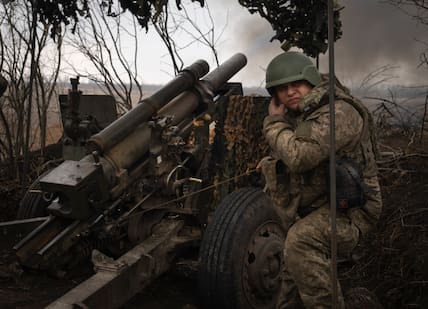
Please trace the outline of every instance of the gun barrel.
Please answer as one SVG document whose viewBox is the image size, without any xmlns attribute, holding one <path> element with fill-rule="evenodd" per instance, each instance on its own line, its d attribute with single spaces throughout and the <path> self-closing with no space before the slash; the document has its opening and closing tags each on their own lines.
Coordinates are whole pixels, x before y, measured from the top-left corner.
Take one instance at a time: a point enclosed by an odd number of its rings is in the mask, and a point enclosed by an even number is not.
<svg viewBox="0 0 428 309">
<path fill-rule="evenodd" d="M 245 55 L 240 53 L 237 53 L 223 63 L 217 68 L 205 76 L 201 81 L 202 91 L 206 91 L 212 94 L 218 91 L 220 87 L 224 84 L 247 64 L 247 59 Z M 173 124 L 175 125 L 179 123 L 195 110 L 196 110 L 203 96 L 207 94 L 200 93 L 198 94 L 193 91 L 186 91 L 171 101 L 166 106 L 159 110 L 159 114 L 164 115 L 174 115 Z M 201 90 L 201 87 L 196 88 Z"/>
<path fill-rule="evenodd" d="M 241 53 L 237 53 L 230 58 L 204 77 L 203 80 L 209 84 L 212 89 L 218 89 L 232 77 L 244 67 L 247 63 L 247 59 L 245 55 Z"/>
<path fill-rule="evenodd" d="M 171 101 L 165 106 L 158 111 L 158 115 L 169 115 L 173 116 L 172 124 L 175 125 L 191 115 L 198 108 L 201 101 L 201 97 L 210 96 L 212 100 L 212 95 L 218 91 L 220 87 L 224 84 L 243 67 L 247 64 L 247 60 L 244 54 L 236 54 L 206 76 L 200 81 L 201 85 L 195 84 L 196 88 L 189 91 L 185 91 Z M 151 129 L 146 125 L 142 124 L 125 138 L 115 145 L 105 153 L 104 157 L 108 159 L 117 168 L 127 169 L 144 155 L 147 151 L 149 147 L 151 135 L 150 133 Z"/>
<path fill-rule="evenodd" d="M 209 69 L 208 63 L 203 60 L 199 60 L 194 63 L 179 73 L 173 80 L 149 97 L 143 100 L 134 108 L 117 120 L 98 133 L 92 136 L 88 141 L 88 148 L 92 151 L 96 150 L 102 153 L 108 150 L 126 137 L 140 125 L 146 121 L 161 108 L 179 94 L 193 86 L 201 77 L 208 73 Z"/>
</svg>

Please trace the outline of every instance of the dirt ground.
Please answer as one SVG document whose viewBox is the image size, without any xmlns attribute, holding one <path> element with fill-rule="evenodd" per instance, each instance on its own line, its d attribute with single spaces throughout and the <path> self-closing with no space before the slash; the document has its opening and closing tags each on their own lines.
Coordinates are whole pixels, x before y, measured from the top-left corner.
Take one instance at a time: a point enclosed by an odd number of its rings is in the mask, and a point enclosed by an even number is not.
<svg viewBox="0 0 428 309">
<path fill-rule="evenodd" d="M 345 287 L 365 286 L 375 293 L 385 308 L 428 308 L 428 302 L 428 140 L 421 144 L 405 136 L 394 134 L 380 140 L 380 149 L 384 154 L 381 160 L 380 170 L 384 209 L 376 232 L 368 236 L 362 243 L 362 254 L 356 262 L 340 265 L 340 279 Z M 23 273 L 18 266 L 12 263 L 13 259 L 9 251 L 2 248 L 0 252 L 0 308 L 42 308 L 90 275 L 91 270 L 89 265 L 83 268 L 71 278 L 63 279 L 53 279 L 45 274 Z M 155 281 L 150 287 L 130 301 L 125 308 L 198 308 L 196 279 L 192 276 L 184 276 L 178 271 L 173 271 Z M 0 222 L 14 219 L 22 190 L 18 184 L 4 180 L 0 184 Z"/>
</svg>

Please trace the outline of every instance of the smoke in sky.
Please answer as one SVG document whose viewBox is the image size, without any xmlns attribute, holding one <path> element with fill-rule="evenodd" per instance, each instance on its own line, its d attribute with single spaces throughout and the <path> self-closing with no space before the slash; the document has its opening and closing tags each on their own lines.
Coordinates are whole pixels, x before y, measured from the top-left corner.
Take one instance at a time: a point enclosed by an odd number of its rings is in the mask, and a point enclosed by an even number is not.
<svg viewBox="0 0 428 309">
<path fill-rule="evenodd" d="M 387 72 L 389 76 L 398 76 L 387 83 L 401 85 L 428 85 L 428 67 L 418 67 L 420 53 L 428 47 L 428 26 L 421 25 L 404 13 L 380 0 L 339 0 L 340 5 L 344 6 L 341 15 L 343 36 L 335 43 L 335 64 L 336 74 L 345 85 L 353 89 L 358 89 L 364 77 L 378 68 L 386 65 L 395 68 Z M 221 63 L 237 52 L 244 53 L 248 58 L 248 65 L 232 79 L 242 82 L 245 87 L 264 87 L 265 69 L 272 58 L 281 53 L 280 42 L 270 40 L 275 34 L 269 23 L 257 14 L 252 15 L 236 0 L 207 0 L 207 4 L 210 8 L 215 25 L 216 48 Z M 140 33 L 137 64 L 142 73 L 142 78 L 145 83 L 159 84 L 167 82 L 174 75 L 168 54 L 162 41 L 151 27 L 148 33 Z M 190 46 L 179 50 L 186 66 L 200 58 L 210 61 L 211 68 L 215 67 L 211 51 L 202 44 L 190 44 L 189 38 L 184 35 L 174 37 L 179 47 Z M 209 34 L 209 18 L 203 14 L 198 3 L 194 3 L 187 6 L 190 13 L 203 28 Z M 320 59 L 321 72 L 327 72 L 328 64 L 327 55 L 322 55 Z M 72 56 L 77 67 L 88 67 L 82 65 L 83 61 L 81 56 Z M 123 51 L 132 62 L 133 49 L 129 48 Z"/>
<path fill-rule="evenodd" d="M 428 84 L 428 69 L 418 66 L 420 53 L 427 47 L 421 41 L 428 42 L 428 27 L 417 23 L 404 13 L 385 3 L 373 0 L 343 0 L 339 2 L 344 8 L 341 13 L 343 36 L 335 45 L 335 60 L 336 74 L 347 84 L 353 88 L 357 88 L 365 76 L 377 68 L 386 65 L 396 67 L 389 74 L 398 78 L 388 81 L 393 84 L 410 85 Z M 263 81 L 264 75 L 263 69 L 273 57 L 281 52 L 280 45 L 278 41 L 268 42 L 274 33 L 271 27 L 265 20 L 240 11 L 239 17 L 229 21 L 234 40 L 229 40 L 226 45 L 228 50 L 242 51 L 249 57 L 249 64 L 242 74 L 242 79 L 247 79 L 255 86 Z M 328 62 L 327 54 L 320 57 L 321 71 L 327 71 Z"/>
</svg>

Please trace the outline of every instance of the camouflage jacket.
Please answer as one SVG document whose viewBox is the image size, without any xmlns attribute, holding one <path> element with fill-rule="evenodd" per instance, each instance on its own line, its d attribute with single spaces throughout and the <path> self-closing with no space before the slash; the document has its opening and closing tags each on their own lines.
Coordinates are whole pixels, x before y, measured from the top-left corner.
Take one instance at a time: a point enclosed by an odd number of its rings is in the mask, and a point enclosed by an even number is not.
<svg viewBox="0 0 428 309">
<path fill-rule="evenodd" d="M 264 121 L 263 130 L 265 137 L 277 158 L 281 160 L 285 165 L 289 174 L 288 183 L 280 190 L 286 190 L 289 195 L 288 205 L 284 207 L 294 208 L 290 211 L 303 210 L 307 212 L 326 203 L 328 194 L 328 167 L 330 143 L 329 138 L 329 128 L 328 81 L 327 77 L 323 75 L 323 82 L 308 93 L 299 103 L 299 114 L 291 114 L 267 116 Z M 376 152 L 371 115 L 363 104 L 358 100 L 350 95 L 348 90 L 336 80 L 335 92 L 336 96 L 335 106 L 336 150 L 337 157 L 348 157 L 356 161 L 362 169 L 364 183 L 368 189 L 366 193 L 367 203 L 361 208 L 355 208 L 348 211 L 348 215 L 363 233 L 371 229 L 380 215 L 381 209 L 381 201 L 379 184 L 377 179 Z"/>
</svg>

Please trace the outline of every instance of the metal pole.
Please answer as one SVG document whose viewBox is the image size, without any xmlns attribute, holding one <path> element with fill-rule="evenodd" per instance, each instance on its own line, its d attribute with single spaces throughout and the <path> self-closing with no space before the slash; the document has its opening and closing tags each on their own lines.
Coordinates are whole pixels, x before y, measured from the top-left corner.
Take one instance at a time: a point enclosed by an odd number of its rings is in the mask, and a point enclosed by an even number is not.
<svg viewBox="0 0 428 309">
<path fill-rule="evenodd" d="M 334 22 L 333 0 L 328 0 L 328 39 L 329 61 L 329 108 L 330 122 L 330 158 L 329 163 L 330 171 L 329 169 L 330 177 L 330 207 L 331 229 L 331 272 L 332 294 L 332 308 L 338 308 L 337 260 L 337 248 L 336 225 L 336 157 L 335 126 L 335 101 L 334 84 L 335 80 L 334 67 Z"/>
</svg>

